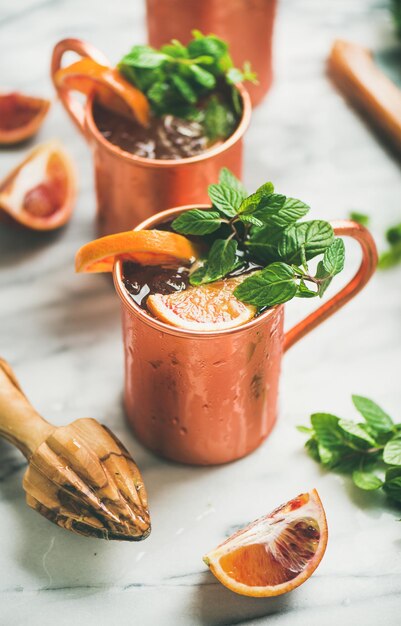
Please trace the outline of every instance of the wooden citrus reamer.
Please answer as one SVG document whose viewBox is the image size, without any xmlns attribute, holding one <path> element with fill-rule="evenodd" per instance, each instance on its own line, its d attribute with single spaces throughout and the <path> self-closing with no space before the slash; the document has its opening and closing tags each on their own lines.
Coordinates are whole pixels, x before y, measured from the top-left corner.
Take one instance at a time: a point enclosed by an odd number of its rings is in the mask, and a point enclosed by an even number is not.
<svg viewBox="0 0 401 626">
<path fill-rule="evenodd" d="M 92 418 L 79 419 L 66 426 L 57 427 L 44 420 L 31 405 L 23 393 L 10 366 L 0 358 L 0 435 L 20 449 L 30 463 L 22 481 L 28 505 L 59 526 L 83 535 L 107 539 L 138 541 L 147 537 L 151 529 L 146 492 L 141 475 L 135 463 L 121 442 L 105 427 Z"/>
</svg>

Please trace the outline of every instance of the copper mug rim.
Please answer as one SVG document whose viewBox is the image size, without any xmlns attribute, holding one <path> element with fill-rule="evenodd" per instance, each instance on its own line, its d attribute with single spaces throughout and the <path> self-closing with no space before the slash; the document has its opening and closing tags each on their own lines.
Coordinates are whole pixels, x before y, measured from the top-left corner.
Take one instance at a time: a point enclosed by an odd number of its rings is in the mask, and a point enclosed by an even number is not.
<svg viewBox="0 0 401 626">
<path fill-rule="evenodd" d="M 85 129 L 107 150 L 117 156 L 130 162 L 134 162 L 145 167 L 168 167 L 180 165 L 187 165 L 207 160 L 225 151 L 238 142 L 244 134 L 250 123 L 252 108 L 250 97 L 246 89 L 240 82 L 235 85 L 240 95 L 242 104 L 242 114 L 238 125 L 233 133 L 223 142 L 215 147 L 206 150 L 200 154 L 195 156 L 170 160 L 172 159 L 155 159 L 139 156 L 126 151 L 105 139 L 97 127 L 94 120 L 93 115 L 94 94 L 88 97 L 85 107 Z"/>
<path fill-rule="evenodd" d="M 267 318 L 276 313 L 277 309 L 284 305 L 279 305 L 271 308 L 260 315 L 239 326 L 232 328 L 213 331 L 197 330 L 190 330 L 170 325 L 153 317 L 133 301 L 130 297 L 126 288 L 123 282 L 123 261 L 118 258 L 114 265 L 113 274 L 113 278 L 115 287 L 118 294 L 123 303 L 129 310 L 142 319 L 155 329 L 175 335 L 181 336 L 202 338 L 209 338 L 215 336 L 231 335 L 248 330 L 259 324 L 264 322 Z M 210 209 L 210 205 L 206 204 L 195 204 L 193 205 L 184 205 L 168 209 L 148 218 L 135 227 L 134 230 L 145 230 L 153 227 L 157 224 L 190 209 Z"/>
<path fill-rule="evenodd" d="M 359 243 L 362 253 L 362 259 L 358 270 L 351 280 L 337 293 L 285 333 L 283 350 L 285 351 L 341 308 L 361 290 L 370 279 L 376 269 L 378 256 L 376 247 L 373 237 L 365 227 L 351 220 L 338 220 L 331 223 L 336 235 L 342 237 L 347 236 L 353 238 Z M 119 259 L 114 263 L 113 278 L 117 293 L 128 310 L 157 330 L 177 336 L 202 338 L 207 339 L 214 336 L 225 336 L 239 334 L 262 323 L 277 312 L 283 305 L 275 306 L 244 324 L 233 328 L 214 331 L 195 331 L 172 326 L 152 317 L 137 305 L 130 297 L 123 283 L 123 261 Z M 134 230 L 141 230 L 152 227 L 164 219 L 194 208 L 203 209 L 211 208 L 209 204 L 195 204 L 176 207 L 157 213 L 140 223 Z"/>
</svg>

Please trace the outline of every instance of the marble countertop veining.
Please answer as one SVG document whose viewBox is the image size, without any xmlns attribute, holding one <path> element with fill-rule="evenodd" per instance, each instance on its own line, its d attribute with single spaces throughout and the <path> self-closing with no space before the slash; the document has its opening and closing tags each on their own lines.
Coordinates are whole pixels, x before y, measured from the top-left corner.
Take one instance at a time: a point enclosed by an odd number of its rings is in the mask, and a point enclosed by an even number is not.
<svg viewBox="0 0 401 626">
<path fill-rule="evenodd" d="M 19 452 L 0 440 L 0 626 L 137 624 L 169 626 L 255 624 L 307 626 L 399 624 L 401 608 L 401 526 L 393 509 L 378 496 L 357 492 L 345 478 L 324 474 L 302 449 L 304 439 L 294 428 L 316 410 L 353 416 L 350 393 L 370 395 L 401 421 L 400 399 L 401 315 L 401 269 L 377 275 L 359 297 L 290 351 L 284 360 L 279 421 L 270 438 L 252 456 L 225 467 L 198 469 L 169 464 L 152 456 L 137 443 L 125 424 L 121 405 L 122 369 L 119 304 L 110 283 L 102 277 L 73 275 L 73 257 L 78 246 L 94 237 L 94 196 L 90 152 L 57 102 L 34 143 L 57 136 L 66 146 L 77 164 L 80 182 L 78 203 L 72 221 L 64 231 L 53 235 L 36 235 L 0 226 L 0 353 L 12 363 L 30 399 L 42 414 L 60 425 L 88 414 L 107 424 L 122 438 L 142 469 L 150 498 L 153 526 L 151 537 L 141 544 L 111 543 L 77 537 L 52 525 L 25 505 L 21 482 L 25 464 Z M 355 209 L 372 215 L 372 230 L 381 246 L 385 227 L 400 220 L 401 182 L 399 165 L 330 84 L 323 71 L 331 41 L 339 35 L 375 47 L 391 41 L 392 31 L 385 0 L 281 0 L 277 18 L 274 89 L 256 112 L 246 138 L 245 182 L 251 190 L 269 178 L 284 192 L 310 201 L 314 215 L 340 219 Z M 327 511 L 331 536 L 325 558 L 311 580 L 285 597 L 257 600 L 234 595 L 219 584 L 204 568 L 200 557 L 230 532 L 295 495 L 314 486 L 319 490 Z M 141 0 L 102 2 L 95 0 L 0 0 L 0 86 L 53 96 L 48 65 L 52 47 L 59 38 L 74 36 L 89 40 L 115 61 L 135 42 L 145 41 L 144 10 Z M 4 174 L 18 162 L 27 147 L 0 151 L 0 175 Z M 314 303 L 299 301 L 287 305 L 287 325 L 300 318 Z M 358 262 L 358 250 L 348 246 L 348 278 Z"/>
</svg>

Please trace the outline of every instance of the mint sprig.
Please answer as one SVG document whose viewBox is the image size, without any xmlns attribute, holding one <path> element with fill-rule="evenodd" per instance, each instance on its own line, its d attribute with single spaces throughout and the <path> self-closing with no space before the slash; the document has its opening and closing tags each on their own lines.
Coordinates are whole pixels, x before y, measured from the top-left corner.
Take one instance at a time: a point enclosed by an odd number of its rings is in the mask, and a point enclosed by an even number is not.
<svg viewBox="0 0 401 626">
<path fill-rule="evenodd" d="M 226 42 L 213 35 L 204 35 L 199 31 L 193 31 L 193 38 L 186 47 L 176 39 L 158 50 L 146 45 L 135 46 L 120 61 L 118 68 L 125 78 L 136 86 L 147 96 L 153 113 L 158 116 L 170 114 L 187 119 L 195 120 L 203 124 L 206 136 L 212 141 L 229 136 L 234 130 L 241 111 L 241 104 L 235 84 L 244 81 L 256 82 L 256 76 L 252 71 L 249 64 L 245 63 L 243 69 L 235 68 Z"/>
<path fill-rule="evenodd" d="M 234 292 L 238 299 L 261 309 L 284 303 L 295 297 L 309 298 L 323 295 L 335 275 L 343 270 L 345 253 L 343 241 L 335 237 L 331 224 L 322 220 L 300 221 L 309 211 L 309 206 L 300 200 L 276 193 L 271 182 L 265 183 L 249 196 L 243 185 L 226 167 L 220 171 L 219 182 L 209 186 L 208 191 L 212 206 L 211 210 L 188 210 L 173 221 L 172 226 L 174 230 L 185 235 L 205 236 L 209 247 L 209 253 L 190 277 L 191 284 L 198 285 L 211 282 L 223 278 L 249 261 L 261 265 L 263 269 L 255 271 L 240 284 Z M 309 268 L 309 261 L 321 256 L 314 272 Z"/>
<path fill-rule="evenodd" d="M 393 500 L 401 504 L 401 424 L 396 424 L 388 414 L 373 401 L 365 397 L 354 395 L 352 399 L 355 407 L 365 421 L 359 422 L 342 419 L 334 415 L 325 413 L 316 413 L 310 416 L 311 427 L 300 426 L 297 430 L 308 435 L 305 446 L 310 456 L 328 470 L 349 474 L 358 488 L 369 491 L 381 488 Z"/>
</svg>

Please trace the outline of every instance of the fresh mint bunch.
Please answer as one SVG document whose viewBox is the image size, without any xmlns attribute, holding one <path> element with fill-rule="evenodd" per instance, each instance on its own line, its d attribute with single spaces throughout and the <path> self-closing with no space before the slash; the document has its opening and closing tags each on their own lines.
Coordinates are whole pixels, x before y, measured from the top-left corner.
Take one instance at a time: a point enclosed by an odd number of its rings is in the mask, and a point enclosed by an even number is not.
<svg viewBox="0 0 401 626">
<path fill-rule="evenodd" d="M 123 57 L 118 66 L 120 72 L 146 95 L 153 111 L 157 115 L 171 114 L 175 116 L 198 121 L 203 124 L 207 135 L 213 141 L 220 138 L 225 138 L 233 132 L 241 111 L 241 104 L 235 83 L 248 80 L 256 83 L 256 75 L 252 71 L 249 64 L 245 63 L 242 70 L 234 67 L 229 52 L 227 43 L 213 35 L 204 35 L 198 31 L 193 31 L 193 40 L 186 46 L 175 40 L 157 50 L 146 45 L 134 46 L 128 54 Z"/>
<path fill-rule="evenodd" d="M 308 439 L 305 446 L 311 457 L 329 470 L 351 474 L 354 484 L 361 489 L 370 491 L 381 488 L 393 500 L 401 503 L 401 424 L 395 424 L 390 416 L 374 402 L 367 398 L 355 395 L 352 397 L 354 405 L 363 418 L 363 422 L 357 422 L 345 420 L 328 413 L 317 413 L 310 416 L 311 426 L 307 427 L 302 426 L 298 427 L 299 431 L 308 435 Z"/>
<path fill-rule="evenodd" d="M 183 235 L 196 235 L 204 237 L 209 247 L 208 255 L 190 277 L 191 284 L 197 285 L 218 280 L 241 268 L 249 261 L 256 262 L 262 269 L 255 271 L 240 284 L 234 292 L 238 299 L 261 309 L 286 302 L 294 297 L 308 298 L 323 295 L 335 275 L 342 271 L 344 264 L 344 245 L 342 240 L 335 237 L 331 224 L 322 220 L 298 221 L 309 212 L 309 206 L 300 200 L 276 193 L 271 182 L 266 183 L 250 196 L 240 181 L 228 169 L 224 168 L 220 172 L 219 183 L 210 185 L 208 191 L 212 206 L 211 210 L 188 210 L 173 221 L 172 228 Z M 317 257 L 321 257 L 314 271 L 310 269 L 309 262 Z"/>
</svg>

